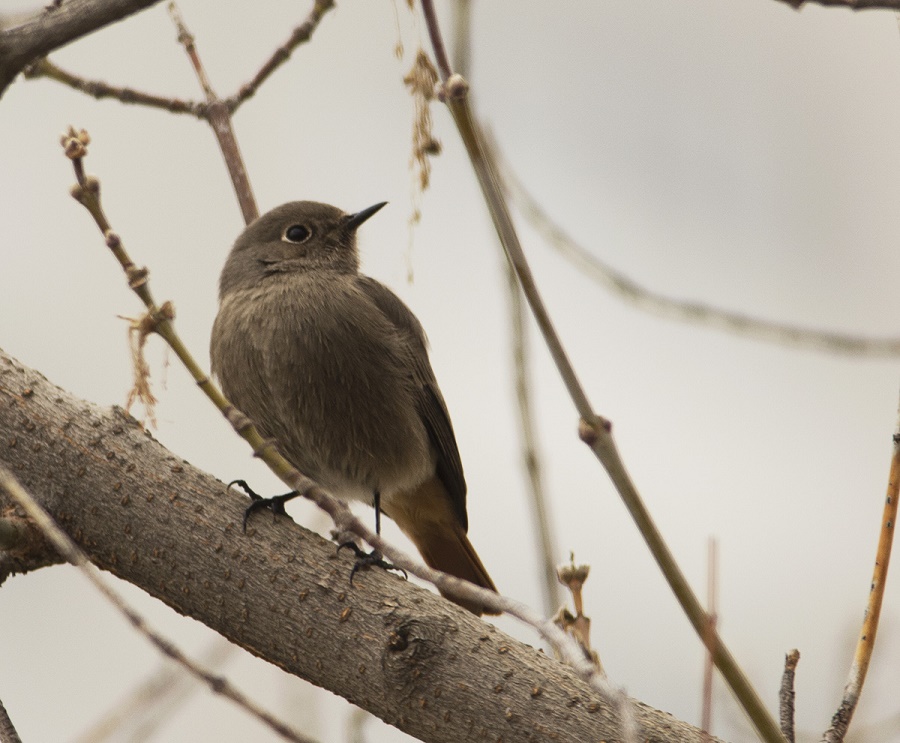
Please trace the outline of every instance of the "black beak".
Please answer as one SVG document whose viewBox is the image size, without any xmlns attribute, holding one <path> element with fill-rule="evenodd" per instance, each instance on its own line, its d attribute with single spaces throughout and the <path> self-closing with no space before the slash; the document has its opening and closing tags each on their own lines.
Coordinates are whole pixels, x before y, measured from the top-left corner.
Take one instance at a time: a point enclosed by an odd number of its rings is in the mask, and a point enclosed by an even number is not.
<svg viewBox="0 0 900 743">
<path fill-rule="evenodd" d="M 381 202 L 349 216 L 346 222 L 346 226 L 351 229 L 356 229 L 363 223 L 388 203 L 389 202 Z"/>
</svg>

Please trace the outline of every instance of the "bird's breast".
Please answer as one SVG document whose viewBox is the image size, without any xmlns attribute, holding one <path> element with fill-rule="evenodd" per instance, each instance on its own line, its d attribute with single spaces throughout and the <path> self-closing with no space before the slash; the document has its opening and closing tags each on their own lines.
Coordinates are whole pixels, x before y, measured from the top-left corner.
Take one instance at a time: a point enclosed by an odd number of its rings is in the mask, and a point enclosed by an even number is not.
<svg viewBox="0 0 900 743">
<path fill-rule="evenodd" d="M 373 489 L 385 494 L 417 485 L 433 474 L 435 457 L 417 407 L 417 383 L 412 371 L 409 341 L 350 281 L 294 278 L 288 281 L 269 281 L 266 287 L 235 292 L 223 299 L 214 329 L 212 347 L 213 365 L 227 397 L 262 429 L 265 435 L 276 438 L 287 458 L 306 474 L 345 497 L 370 499 Z"/>
</svg>

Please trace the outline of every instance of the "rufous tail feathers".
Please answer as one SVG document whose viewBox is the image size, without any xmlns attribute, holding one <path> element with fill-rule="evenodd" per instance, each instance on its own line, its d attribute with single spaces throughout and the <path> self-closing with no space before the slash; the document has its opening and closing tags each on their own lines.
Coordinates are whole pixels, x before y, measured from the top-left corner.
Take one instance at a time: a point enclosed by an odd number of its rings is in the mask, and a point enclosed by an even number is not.
<svg viewBox="0 0 900 743">
<path fill-rule="evenodd" d="M 496 588 L 451 507 L 449 498 L 441 482 L 435 477 L 418 487 L 415 491 L 393 497 L 385 513 L 392 518 L 416 546 L 425 562 L 431 567 L 495 592 Z M 460 599 L 442 591 L 442 595 L 477 615 L 498 613 L 487 609 L 481 604 Z"/>
</svg>

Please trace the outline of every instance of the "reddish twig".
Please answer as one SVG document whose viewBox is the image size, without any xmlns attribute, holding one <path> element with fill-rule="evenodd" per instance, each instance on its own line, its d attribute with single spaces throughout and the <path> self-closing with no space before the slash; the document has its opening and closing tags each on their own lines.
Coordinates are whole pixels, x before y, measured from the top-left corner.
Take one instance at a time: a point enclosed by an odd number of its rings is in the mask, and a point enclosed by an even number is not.
<svg viewBox="0 0 900 743">
<path fill-rule="evenodd" d="M 258 217 L 259 213 L 239 147 L 231 123 L 231 115 L 227 104 L 216 96 L 200 59 L 193 36 L 187 28 L 174 2 L 170 2 L 168 8 L 178 31 L 178 40 L 184 47 L 194 69 L 207 100 L 207 119 L 219 143 L 245 222 L 248 224 Z"/>
<path fill-rule="evenodd" d="M 275 70 L 288 60 L 297 46 L 309 40 L 324 15 L 335 6 L 333 0 L 316 0 L 313 7 L 305 20 L 293 30 L 290 37 L 285 43 L 278 47 L 249 82 L 243 85 L 236 93 L 225 100 L 230 112 L 236 111 L 240 105 L 255 94 L 259 88 Z"/>
</svg>

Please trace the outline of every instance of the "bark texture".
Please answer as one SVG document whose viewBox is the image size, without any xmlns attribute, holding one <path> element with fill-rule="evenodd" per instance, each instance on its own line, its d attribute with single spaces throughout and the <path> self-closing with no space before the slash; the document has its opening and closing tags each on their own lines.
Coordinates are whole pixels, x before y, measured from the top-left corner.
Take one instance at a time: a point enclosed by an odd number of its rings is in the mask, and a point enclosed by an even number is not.
<svg viewBox="0 0 900 743">
<path fill-rule="evenodd" d="M 426 741 L 621 741 L 616 712 L 566 666 L 505 634 L 440 597 L 378 569 L 361 573 L 349 586 L 350 556 L 336 553 L 335 545 L 287 520 L 256 516 L 244 535 L 239 525 L 247 500 L 165 449 L 120 408 L 102 408 L 72 396 L 0 350 L 0 458 L 99 566 L 135 584 L 183 614 L 203 622 L 240 646 L 293 674 L 340 695 L 412 735 Z M 642 741 L 698 741 L 699 730 L 635 701 Z M 52 555 L 33 546 L 29 559 L 0 551 L 0 579 L 55 561 Z M 0 515 L 15 518 L 16 508 L 0 492 Z"/>
<path fill-rule="evenodd" d="M 160 0 L 63 0 L 59 2 L 48 2 L 44 9 L 20 24 L 5 29 L 0 21 L 0 97 L 17 75 L 31 62 L 72 41 L 157 3 Z"/>
</svg>

